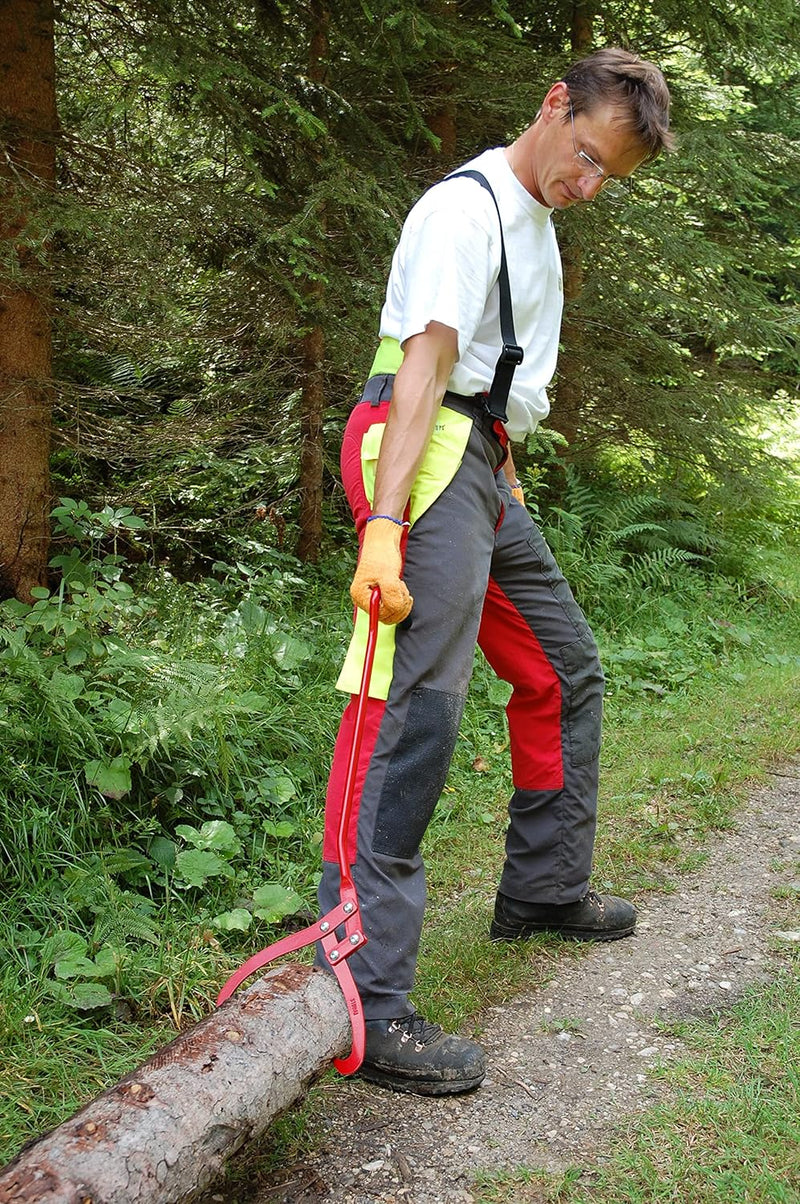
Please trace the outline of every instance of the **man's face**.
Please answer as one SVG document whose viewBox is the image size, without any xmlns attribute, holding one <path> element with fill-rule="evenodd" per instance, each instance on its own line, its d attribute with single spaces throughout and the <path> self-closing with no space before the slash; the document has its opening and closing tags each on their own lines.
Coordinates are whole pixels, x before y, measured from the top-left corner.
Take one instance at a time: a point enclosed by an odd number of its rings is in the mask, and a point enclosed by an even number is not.
<svg viewBox="0 0 800 1204">
<path fill-rule="evenodd" d="M 562 210 L 576 204 L 593 200 L 610 178 L 626 178 L 645 158 L 646 152 L 640 141 L 624 124 L 624 116 L 616 106 L 600 105 L 588 112 L 577 114 L 571 121 L 568 94 L 562 84 L 563 92 L 551 88 L 539 119 L 543 123 L 529 165 L 529 182 L 522 181 L 535 198 L 546 207 Z M 602 169 L 604 175 L 598 175 L 594 165 Z"/>
</svg>

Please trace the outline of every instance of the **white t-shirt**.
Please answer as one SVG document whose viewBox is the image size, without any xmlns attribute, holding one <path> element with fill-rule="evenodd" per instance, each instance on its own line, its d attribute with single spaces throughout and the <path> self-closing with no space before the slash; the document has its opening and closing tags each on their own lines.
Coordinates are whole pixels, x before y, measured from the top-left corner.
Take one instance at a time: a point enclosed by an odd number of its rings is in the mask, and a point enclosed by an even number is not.
<svg viewBox="0 0 800 1204">
<path fill-rule="evenodd" d="M 393 337 L 403 344 L 410 336 L 423 332 L 432 320 L 458 331 L 458 355 L 447 389 L 466 396 L 489 389 L 502 343 L 499 314 L 500 235 L 497 211 L 489 193 L 477 181 L 462 178 L 444 181 L 429 189 L 408 213 L 393 259 L 380 326 L 381 337 Z M 533 431 L 550 410 L 546 390 L 555 370 L 563 300 L 561 263 L 550 210 L 539 204 L 515 178 L 501 147 L 486 151 L 463 166 L 480 171 L 492 186 L 501 212 L 517 341 L 524 350 L 524 361 L 516 369 L 507 409 L 509 438 L 518 439 Z"/>
</svg>

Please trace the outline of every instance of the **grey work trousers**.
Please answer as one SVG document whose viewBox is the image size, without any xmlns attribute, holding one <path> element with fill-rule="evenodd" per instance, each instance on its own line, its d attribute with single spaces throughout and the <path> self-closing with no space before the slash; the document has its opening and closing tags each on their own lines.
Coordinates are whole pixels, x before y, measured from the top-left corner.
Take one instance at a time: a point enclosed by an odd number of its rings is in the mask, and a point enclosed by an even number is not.
<svg viewBox="0 0 800 1204">
<path fill-rule="evenodd" d="M 584 616 L 537 527 L 521 504 L 514 500 L 502 470 L 503 449 L 485 422 L 476 419 L 459 470 L 431 507 L 413 525 L 405 551 L 404 578 L 415 601 L 411 617 L 397 629 L 392 681 L 386 702 L 371 700 L 373 709 L 362 749 L 362 783 L 358 796 L 357 849 L 353 871 L 368 943 L 349 959 L 368 1019 L 401 1017 L 409 1012 L 426 897 L 425 872 L 419 846 L 444 786 L 457 736 L 477 643 L 498 675 L 513 685 L 508 712 L 513 782 L 500 891 L 517 900 L 563 904 L 582 898 L 588 887 L 595 830 L 603 681 L 596 645 Z M 318 894 L 323 913 L 338 902 L 339 873 L 335 861 L 325 860 Z M 353 704 L 345 713 L 334 759 L 347 757 Z M 329 791 L 327 824 L 335 822 L 336 803 Z"/>
</svg>

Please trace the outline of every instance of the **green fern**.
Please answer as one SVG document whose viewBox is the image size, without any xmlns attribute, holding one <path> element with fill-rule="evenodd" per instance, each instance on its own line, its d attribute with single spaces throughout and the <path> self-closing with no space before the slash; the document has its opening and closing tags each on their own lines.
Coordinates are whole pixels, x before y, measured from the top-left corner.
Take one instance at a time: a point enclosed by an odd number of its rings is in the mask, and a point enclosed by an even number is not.
<svg viewBox="0 0 800 1204">
<path fill-rule="evenodd" d="M 671 547 L 662 547 L 653 551 L 632 558 L 629 567 L 629 575 L 643 588 L 662 586 L 666 587 L 671 585 L 676 571 L 698 563 L 698 555 L 681 548 Z"/>
<path fill-rule="evenodd" d="M 148 915 L 152 905 L 147 897 L 122 887 L 113 879 L 115 874 L 133 874 L 141 878 L 153 873 L 153 864 L 138 849 L 107 849 L 70 867 L 63 874 L 65 904 L 79 912 L 88 912 L 95 918 L 92 939 L 94 947 L 99 947 L 112 935 L 121 944 L 129 937 L 152 944 L 159 943 L 158 929 Z"/>
<path fill-rule="evenodd" d="M 581 478 L 572 466 L 564 469 L 566 486 L 562 503 L 547 510 L 542 525 L 543 532 L 560 566 L 582 604 L 596 615 L 618 613 L 626 598 L 642 590 L 673 583 L 674 574 L 701 567 L 710 539 L 698 512 L 686 502 L 648 490 L 624 490 L 604 479 L 599 485 Z"/>
<path fill-rule="evenodd" d="M 140 912 L 141 897 L 129 891 L 111 891 L 107 909 L 98 914 L 92 936 L 93 942 L 98 948 L 111 938 L 114 944 L 124 945 L 129 939 L 139 942 L 145 942 L 155 946 L 159 944 L 159 931 L 155 924 Z"/>
</svg>

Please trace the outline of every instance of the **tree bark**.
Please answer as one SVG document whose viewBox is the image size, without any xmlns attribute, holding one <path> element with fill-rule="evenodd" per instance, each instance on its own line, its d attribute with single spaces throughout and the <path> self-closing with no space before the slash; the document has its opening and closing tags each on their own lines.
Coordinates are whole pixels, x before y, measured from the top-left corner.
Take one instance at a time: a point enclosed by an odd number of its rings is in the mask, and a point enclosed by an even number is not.
<svg viewBox="0 0 800 1204">
<path fill-rule="evenodd" d="M 0 1173 L 0 1204 L 175 1204 L 212 1185 L 231 1156 L 247 1142 L 260 1136 L 277 1116 L 304 1093 L 312 1079 L 351 1047 L 347 1007 L 333 977 L 318 969 L 291 964 L 275 970 L 236 995 L 219 1010 L 156 1053 L 150 1060 L 57 1128 L 28 1147 Z"/>
<path fill-rule="evenodd" d="M 432 99 L 430 112 L 427 118 L 428 127 L 440 142 L 436 158 L 446 164 L 450 164 L 455 160 L 457 145 L 457 115 L 455 93 L 457 72 L 459 64 L 456 59 L 442 60 L 435 66 L 431 82 Z M 432 11 L 446 22 L 454 22 L 458 20 L 457 6 L 454 0 L 437 0 L 432 6 Z"/>
<path fill-rule="evenodd" d="M 575 0 L 572 11 L 570 34 L 570 48 L 576 58 L 587 56 L 591 51 L 596 0 Z"/>
<path fill-rule="evenodd" d="M 314 564 L 319 558 L 322 535 L 322 505 L 324 458 L 323 453 L 323 422 L 325 406 L 324 369 L 325 337 L 319 315 L 316 311 L 311 317 L 313 324 L 305 333 L 302 344 L 303 364 L 303 381 L 300 406 L 300 495 L 299 534 L 296 551 L 300 560 Z M 321 304 L 324 287 L 321 282 L 316 282 L 306 290 L 307 303 Z"/>
<path fill-rule="evenodd" d="M 49 474 L 52 356 L 50 322 L 51 288 L 40 263 L 44 241 L 35 228 L 38 195 L 54 186 L 56 119 L 52 0 L 5 0 L 0 6 L 0 115 L 4 126 L 0 173 L 0 237 L 12 267 L 0 286 L 0 597 L 16 596 L 27 601 L 32 588 L 46 583 L 49 537 L 50 488 Z"/>
<path fill-rule="evenodd" d="M 301 560 L 312 563 L 318 561 L 322 540 L 322 507 L 324 460 L 323 451 L 323 423 L 325 404 L 324 371 L 325 339 L 320 312 L 326 291 L 323 280 L 309 281 L 305 291 L 309 325 L 303 338 L 303 380 L 300 408 L 300 496 L 299 535 L 296 552 Z M 325 0 L 311 0 L 312 25 L 309 52 L 309 79 L 320 86 L 326 82 L 329 45 L 330 13 Z M 325 211 L 320 214 L 320 228 L 325 229 Z"/>
</svg>

